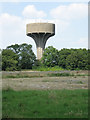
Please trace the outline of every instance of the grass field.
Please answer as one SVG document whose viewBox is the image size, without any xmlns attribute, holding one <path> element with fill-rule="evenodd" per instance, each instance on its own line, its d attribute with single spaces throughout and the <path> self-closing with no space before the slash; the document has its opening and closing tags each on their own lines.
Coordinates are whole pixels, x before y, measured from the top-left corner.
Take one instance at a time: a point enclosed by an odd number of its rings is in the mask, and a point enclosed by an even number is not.
<svg viewBox="0 0 90 120">
<path fill-rule="evenodd" d="M 2 78 L 4 79 L 11 78 L 32 78 L 39 77 L 37 78 L 44 77 L 58 77 L 63 76 L 61 77 L 65 76 L 67 77 L 70 76 L 75 76 L 73 77 L 82 76 L 90 76 L 88 73 L 88 71 L 30 71 L 32 72 L 28 71 L 20 71 L 8 72 L 4 72 L 3 70 L 2 74 Z"/>
<path fill-rule="evenodd" d="M 32 90 L 16 91 L 8 89 L 9 90 L 3 90 L 2 95 L 2 101 L 3 99 L 2 108 L 3 118 L 87 118 L 88 116 L 88 90 L 81 89 L 73 90 Z"/>
<path fill-rule="evenodd" d="M 47 67 L 44 66 L 40 67 L 36 67 L 31 70 L 42 71 L 57 71 L 64 70 L 64 69 L 58 66 L 51 67 Z"/>
</svg>

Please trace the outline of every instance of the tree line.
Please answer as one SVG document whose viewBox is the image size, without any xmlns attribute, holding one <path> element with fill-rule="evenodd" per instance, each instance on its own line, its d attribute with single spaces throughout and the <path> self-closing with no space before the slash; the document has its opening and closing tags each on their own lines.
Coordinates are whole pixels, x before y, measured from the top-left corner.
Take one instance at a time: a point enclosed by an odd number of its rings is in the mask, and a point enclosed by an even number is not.
<svg viewBox="0 0 90 120">
<path fill-rule="evenodd" d="M 89 50 L 85 49 L 86 48 L 82 49 L 81 48 L 79 49 L 72 49 L 74 48 L 68 49 L 64 48 L 60 50 L 58 50 L 52 46 L 47 47 L 44 51 L 42 59 L 39 61 L 37 60 L 35 55 L 32 49 L 32 45 L 24 43 L 19 45 L 17 44 L 9 46 L 5 49 L 1 50 L 2 58 L 2 70 L 7 71 L 19 70 L 26 69 L 31 69 L 39 67 L 53 67 L 58 66 L 65 69 L 74 70 L 78 69 L 81 70 L 88 70 L 89 66 L 89 62 L 88 58 L 89 60 L 88 53 L 89 55 Z"/>
</svg>

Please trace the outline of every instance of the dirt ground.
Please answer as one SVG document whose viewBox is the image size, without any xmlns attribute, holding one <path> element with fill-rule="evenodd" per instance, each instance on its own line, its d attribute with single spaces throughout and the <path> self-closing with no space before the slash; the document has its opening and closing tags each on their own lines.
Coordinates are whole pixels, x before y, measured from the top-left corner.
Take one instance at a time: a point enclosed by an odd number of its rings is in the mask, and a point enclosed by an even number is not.
<svg viewBox="0 0 90 120">
<path fill-rule="evenodd" d="M 11 89 L 9 88 L 16 90 L 37 90 L 41 89 L 45 90 L 50 89 L 88 89 L 88 76 L 67 76 L 63 77 L 65 76 L 55 77 L 48 77 L 45 75 L 49 72 L 38 72 L 26 71 L 28 72 L 23 71 L 21 72 L 3 72 L 2 76 L 3 74 L 3 76 L 7 75 L 16 74 L 26 74 L 31 75 L 28 77 L 30 78 L 3 78 L 2 81 L 2 88 L 5 89 Z M 73 73 L 77 75 L 78 74 L 88 74 L 88 71 L 64 71 L 67 72 Z M 31 76 L 33 76 L 33 77 L 29 77 Z M 63 72 L 62 70 L 61 72 Z M 54 73 L 56 73 L 55 71 Z"/>
</svg>

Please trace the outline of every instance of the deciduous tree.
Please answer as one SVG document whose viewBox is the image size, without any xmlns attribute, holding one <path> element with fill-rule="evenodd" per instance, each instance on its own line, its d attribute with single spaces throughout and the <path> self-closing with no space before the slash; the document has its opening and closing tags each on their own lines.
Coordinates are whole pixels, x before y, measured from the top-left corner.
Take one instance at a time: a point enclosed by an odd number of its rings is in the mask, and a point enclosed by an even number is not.
<svg viewBox="0 0 90 120">
<path fill-rule="evenodd" d="M 29 44 L 29 45 L 25 43 L 24 43 L 20 45 L 17 44 L 13 45 L 7 47 L 7 49 L 10 49 L 14 51 L 18 56 L 19 57 L 18 62 L 18 66 L 22 69 L 31 69 L 35 62 L 36 58 L 36 57 L 33 51 L 32 50 L 32 45 Z"/>
<path fill-rule="evenodd" d="M 58 65 L 58 50 L 52 46 L 50 46 L 46 48 L 43 54 L 42 61 L 44 65 L 45 66 L 52 67 Z"/>
<path fill-rule="evenodd" d="M 11 71 L 16 70 L 18 69 L 18 58 L 17 54 L 12 51 L 13 50 L 3 49 L 2 54 L 2 70 L 13 70 Z"/>
</svg>

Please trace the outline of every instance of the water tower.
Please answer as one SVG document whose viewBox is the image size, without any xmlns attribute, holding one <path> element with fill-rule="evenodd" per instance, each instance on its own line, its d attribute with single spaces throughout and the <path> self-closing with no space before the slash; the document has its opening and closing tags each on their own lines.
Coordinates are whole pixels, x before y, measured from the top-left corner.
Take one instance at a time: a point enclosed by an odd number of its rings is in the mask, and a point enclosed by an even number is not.
<svg viewBox="0 0 90 120">
<path fill-rule="evenodd" d="M 45 46 L 46 42 L 48 39 L 50 37 L 55 35 L 55 24 L 49 23 L 29 23 L 31 24 L 27 24 L 26 28 L 26 32 L 27 36 L 29 36 L 33 38 L 36 44 L 37 50 L 37 59 L 40 60 L 42 56 Z"/>
</svg>

